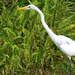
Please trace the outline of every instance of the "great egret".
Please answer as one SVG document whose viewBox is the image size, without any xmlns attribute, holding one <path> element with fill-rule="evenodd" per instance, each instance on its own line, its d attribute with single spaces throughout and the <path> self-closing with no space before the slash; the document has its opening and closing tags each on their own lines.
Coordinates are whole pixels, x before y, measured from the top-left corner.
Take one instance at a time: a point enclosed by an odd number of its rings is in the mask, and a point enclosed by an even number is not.
<svg viewBox="0 0 75 75">
<path fill-rule="evenodd" d="M 70 56 L 75 56 L 75 41 L 74 41 L 71 39 L 63 35 L 57 35 L 51 31 L 51 30 L 46 23 L 44 19 L 44 16 L 42 12 L 39 8 L 34 5 L 31 4 L 27 6 L 22 8 L 16 9 L 19 10 L 27 10 L 31 9 L 35 10 L 40 14 L 41 18 L 42 25 L 43 25 L 46 30 L 53 41 L 60 50 L 65 54 L 67 54 L 65 55 L 69 58 L 70 62 L 70 75 L 71 75 L 72 68 L 71 65 L 71 60 L 73 61 L 74 63 L 73 59 L 70 58 L 72 57 Z"/>
</svg>

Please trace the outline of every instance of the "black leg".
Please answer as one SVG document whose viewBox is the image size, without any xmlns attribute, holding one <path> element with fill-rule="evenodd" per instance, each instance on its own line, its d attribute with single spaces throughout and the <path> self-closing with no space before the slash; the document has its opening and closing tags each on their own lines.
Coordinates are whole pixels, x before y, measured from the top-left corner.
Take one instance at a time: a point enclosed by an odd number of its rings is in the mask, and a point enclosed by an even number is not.
<svg viewBox="0 0 75 75">
<path fill-rule="evenodd" d="M 75 64 L 74 60 L 71 58 L 72 62 Z"/>
<path fill-rule="evenodd" d="M 71 75 L 72 68 L 71 63 L 71 59 L 70 61 L 70 75 Z"/>
</svg>

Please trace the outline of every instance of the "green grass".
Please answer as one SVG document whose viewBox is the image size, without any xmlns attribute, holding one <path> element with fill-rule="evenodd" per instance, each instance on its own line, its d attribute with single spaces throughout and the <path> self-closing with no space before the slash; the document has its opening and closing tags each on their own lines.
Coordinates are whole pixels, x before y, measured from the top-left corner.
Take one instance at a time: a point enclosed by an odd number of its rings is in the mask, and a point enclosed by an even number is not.
<svg viewBox="0 0 75 75">
<path fill-rule="evenodd" d="M 21 7 L 25 6 L 31 3 L 32 4 L 33 4 L 40 8 L 44 14 L 45 18 L 45 20 L 48 25 L 51 29 L 52 31 L 58 35 L 64 35 L 69 37 L 74 40 L 75 40 L 75 3 L 73 0 L 72 1 L 66 0 L 67 1 L 63 0 L 33 0 L 35 1 L 30 0 L 24 1 L 26 0 L 4 0 L 6 1 L 1 0 L 0 3 L 0 37 L 0 41 L 4 41 L 4 43 L 0 45 L 0 75 L 37 75 L 68 75 L 69 73 L 70 68 L 69 61 L 68 57 L 59 50 L 55 45 L 51 39 L 42 25 L 39 17 L 41 16 L 37 13 L 37 12 L 33 10 L 17 11 L 15 10 Z M 72 66 L 73 67 L 72 74 L 74 75 L 75 73 L 75 66 L 73 63 Z M 75 59 L 74 56 L 73 59 Z"/>
</svg>

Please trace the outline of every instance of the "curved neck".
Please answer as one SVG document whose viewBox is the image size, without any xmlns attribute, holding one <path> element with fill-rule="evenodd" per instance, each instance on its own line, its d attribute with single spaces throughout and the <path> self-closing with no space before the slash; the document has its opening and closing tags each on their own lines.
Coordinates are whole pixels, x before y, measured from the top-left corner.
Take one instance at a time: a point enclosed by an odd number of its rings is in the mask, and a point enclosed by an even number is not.
<svg viewBox="0 0 75 75">
<path fill-rule="evenodd" d="M 53 41 L 55 41 L 55 38 L 57 35 L 51 31 L 51 30 L 46 23 L 44 19 L 44 15 L 43 14 L 39 9 L 40 8 L 35 7 L 37 8 L 35 10 L 40 14 L 41 18 L 42 25 L 43 25 L 46 30 Z"/>
</svg>

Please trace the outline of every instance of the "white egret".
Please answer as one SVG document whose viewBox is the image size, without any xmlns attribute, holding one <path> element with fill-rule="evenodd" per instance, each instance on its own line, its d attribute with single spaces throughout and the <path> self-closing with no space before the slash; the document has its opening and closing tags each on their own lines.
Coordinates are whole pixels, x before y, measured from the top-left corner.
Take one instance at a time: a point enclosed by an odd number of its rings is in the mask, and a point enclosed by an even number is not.
<svg viewBox="0 0 75 75">
<path fill-rule="evenodd" d="M 42 25 L 43 25 L 46 30 L 53 41 L 58 48 L 65 54 L 67 54 L 65 55 L 69 58 L 70 62 L 70 75 L 71 75 L 72 68 L 71 65 L 71 60 L 73 61 L 74 63 L 73 59 L 70 58 L 72 57 L 70 56 L 75 56 L 75 41 L 74 41 L 71 39 L 63 35 L 57 35 L 53 32 L 51 30 L 46 23 L 44 19 L 44 16 L 42 12 L 39 8 L 34 5 L 31 4 L 27 6 L 22 8 L 16 9 L 19 10 L 27 10 L 31 9 L 35 10 L 40 14 L 41 18 Z"/>
</svg>

